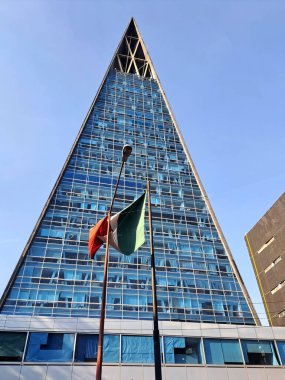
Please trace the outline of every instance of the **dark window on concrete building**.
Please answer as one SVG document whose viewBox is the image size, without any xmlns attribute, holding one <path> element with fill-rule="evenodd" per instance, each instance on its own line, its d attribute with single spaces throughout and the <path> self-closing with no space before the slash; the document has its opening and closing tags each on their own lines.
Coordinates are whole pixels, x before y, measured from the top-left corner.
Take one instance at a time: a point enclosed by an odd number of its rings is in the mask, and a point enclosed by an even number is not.
<svg viewBox="0 0 285 380">
<path fill-rule="evenodd" d="M 164 342 L 165 362 L 168 363 L 191 364 L 202 364 L 201 345 L 201 339 L 197 338 L 172 337 L 171 337 L 164 337 Z"/>
<path fill-rule="evenodd" d="M 98 335 L 92 334 L 78 334 L 77 337 L 76 343 L 75 358 L 75 362 L 96 362 L 97 358 Z M 118 363 L 119 359 L 119 335 L 104 335 L 103 352 L 103 362 L 108 363 Z"/>
<path fill-rule="evenodd" d="M 27 334 L 23 332 L 0 332 L 0 361 L 15 361 L 17 362 L 22 360 L 23 353 Z"/>
<path fill-rule="evenodd" d="M 249 365 L 280 365 L 274 345 L 273 341 L 262 341 L 246 340 L 241 341 L 245 360 L 245 363 Z"/>
</svg>

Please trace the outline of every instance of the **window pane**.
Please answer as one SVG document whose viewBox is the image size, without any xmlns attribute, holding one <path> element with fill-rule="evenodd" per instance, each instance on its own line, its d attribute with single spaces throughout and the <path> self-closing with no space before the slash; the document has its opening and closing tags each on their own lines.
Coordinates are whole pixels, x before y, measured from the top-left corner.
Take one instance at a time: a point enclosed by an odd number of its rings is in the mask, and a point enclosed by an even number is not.
<svg viewBox="0 0 285 380">
<path fill-rule="evenodd" d="M 209 339 L 204 339 L 204 345 L 206 360 L 207 364 L 243 364 L 243 360 L 238 340 L 231 340 Z"/>
<path fill-rule="evenodd" d="M 204 346 L 206 361 L 207 364 L 224 364 L 224 360 L 223 356 L 222 347 L 219 339 L 204 339 Z"/>
<path fill-rule="evenodd" d="M 255 341 L 245 340 L 241 342 L 244 354 L 246 364 L 259 365 L 279 365 L 279 363 L 275 350 L 274 346 L 272 341 Z"/>
<path fill-rule="evenodd" d="M 107 363 L 110 362 L 119 362 L 119 336 L 115 335 L 106 335 L 104 336 L 103 353 L 103 362 Z"/>
<path fill-rule="evenodd" d="M 68 362 L 72 360 L 74 334 L 52 333 L 31 333 L 29 337 L 26 356 L 24 361 L 33 362 L 44 362 L 48 361 L 55 362 Z"/>
<path fill-rule="evenodd" d="M 77 362 L 95 362 L 97 359 L 98 335 L 92 334 L 78 334 L 76 343 L 75 360 Z M 118 362 L 119 358 L 119 336 L 115 335 L 104 335 L 103 354 L 103 362 L 108 363 Z"/>
<path fill-rule="evenodd" d="M 279 352 L 282 362 L 283 366 L 285 363 L 285 341 L 277 341 L 277 345 Z"/>
<path fill-rule="evenodd" d="M 192 338 L 164 337 L 164 345 L 165 359 L 166 363 L 171 363 L 194 364 L 198 364 L 202 363 L 201 350 L 201 340 L 199 339 Z"/>
<path fill-rule="evenodd" d="M 84 334 L 78 334 L 76 343 L 75 360 L 77 362 L 93 362 L 97 360 L 98 335 Z"/>
<path fill-rule="evenodd" d="M 152 337 L 140 336 L 122 336 L 122 363 L 154 363 L 153 339 Z"/>
<path fill-rule="evenodd" d="M 243 364 L 243 359 L 239 342 L 236 340 L 222 340 L 222 347 L 224 359 L 224 364 Z"/>
<path fill-rule="evenodd" d="M 21 361 L 22 357 L 27 334 L 25 333 L 11 332 L 0 332 L 0 361 Z"/>
</svg>

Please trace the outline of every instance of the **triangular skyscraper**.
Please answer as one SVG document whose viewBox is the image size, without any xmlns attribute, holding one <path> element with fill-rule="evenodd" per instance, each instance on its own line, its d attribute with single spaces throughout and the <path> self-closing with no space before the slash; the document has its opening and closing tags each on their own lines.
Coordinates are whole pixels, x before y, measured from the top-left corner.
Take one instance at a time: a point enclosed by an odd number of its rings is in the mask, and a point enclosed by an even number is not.
<svg viewBox="0 0 285 380">
<path fill-rule="evenodd" d="M 188 321 L 239 324 L 257 324 L 258 320 L 246 290 L 186 147 L 136 24 L 132 18 L 127 28 L 52 192 L 29 240 L 1 300 L 1 314 L 61 317 L 99 317 L 102 280 L 103 276 L 103 248 L 96 254 L 94 262 L 89 260 L 87 248 L 89 228 L 105 215 L 109 205 L 120 165 L 122 145 L 127 144 L 133 146 L 133 153 L 126 166 L 113 211 L 121 210 L 145 190 L 147 178 L 151 179 L 159 320 Z M 126 257 L 111 249 L 108 280 L 106 317 L 114 319 L 152 319 L 149 239 L 147 243 L 134 254 Z"/>
</svg>

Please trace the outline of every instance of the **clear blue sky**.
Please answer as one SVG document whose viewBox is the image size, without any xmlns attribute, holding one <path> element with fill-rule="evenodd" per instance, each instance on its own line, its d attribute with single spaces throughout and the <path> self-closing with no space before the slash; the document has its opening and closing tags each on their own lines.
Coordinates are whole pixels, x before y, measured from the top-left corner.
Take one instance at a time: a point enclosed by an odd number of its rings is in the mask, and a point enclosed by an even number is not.
<svg viewBox="0 0 285 380">
<path fill-rule="evenodd" d="M 0 292 L 2 292 L 37 220 L 58 175 L 130 17 L 135 17 L 164 88 L 222 228 L 254 303 L 261 301 L 244 241 L 244 235 L 284 191 L 285 185 L 284 171 L 285 121 L 284 95 L 285 87 L 285 1 L 239 0 L 127 1 L 1 0 L 0 5 L 0 177 Z M 261 320 L 265 317 L 263 309 L 259 307 Z"/>
</svg>

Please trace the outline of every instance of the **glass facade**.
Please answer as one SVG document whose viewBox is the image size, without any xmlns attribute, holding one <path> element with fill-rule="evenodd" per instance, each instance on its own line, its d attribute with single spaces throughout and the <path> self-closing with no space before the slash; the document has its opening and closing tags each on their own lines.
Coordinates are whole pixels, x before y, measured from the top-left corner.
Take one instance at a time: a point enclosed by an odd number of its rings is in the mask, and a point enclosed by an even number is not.
<svg viewBox="0 0 285 380">
<path fill-rule="evenodd" d="M 161 364 L 169 365 L 195 366 L 199 365 L 210 366 L 214 365 L 225 366 L 284 366 L 284 342 L 271 340 L 251 340 L 219 338 L 205 338 L 174 336 L 166 336 L 161 336 Z M 60 364 L 71 363 L 80 365 L 84 363 L 95 363 L 97 359 L 98 334 L 34 332 L 0 332 L 0 362 L 23 363 L 55 363 Z M 122 365 L 149 364 L 154 364 L 153 341 L 153 336 L 137 335 L 106 334 L 104 338 L 103 357 L 104 364 L 111 364 L 118 363 Z"/>
<path fill-rule="evenodd" d="M 95 362 L 97 359 L 98 339 L 98 335 L 92 334 L 77 334 L 76 348 L 74 361 L 79 362 Z M 118 363 L 119 359 L 119 335 L 104 335 L 103 352 L 103 363 Z"/>
<path fill-rule="evenodd" d="M 279 352 L 281 360 L 283 365 L 285 365 L 285 342 L 283 341 L 279 341 L 278 340 L 277 345 Z"/>
<path fill-rule="evenodd" d="M 103 274 L 104 248 L 99 249 L 94 261 L 89 261 L 87 249 L 89 229 L 106 214 L 110 203 L 121 162 L 121 151 L 124 144 L 133 146 L 133 153 L 125 166 L 114 207 L 114 212 L 121 210 L 139 196 L 146 188 L 147 179 L 151 179 L 155 255 L 156 259 L 158 310 L 160 320 L 255 324 L 254 320 L 198 184 L 156 79 L 110 69 L 95 103 L 80 134 L 62 175 L 31 242 L 28 250 L 1 309 L 1 313 L 29 315 L 99 317 Z M 137 252 L 127 257 L 110 248 L 106 317 L 122 319 L 152 319 L 152 302 L 148 227 L 146 227 L 146 242 Z"/>
<path fill-rule="evenodd" d="M 4 332 L 0 331 L 0 362 L 5 361 L 21 361 L 23 356 L 23 352 L 24 350 L 27 333 L 21 332 Z"/>
<path fill-rule="evenodd" d="M 121 359 L 122 363 L 153 363 L 154 361 L 153 339 L 150 335 L 149 337 L 143 336 L 122 336 L 121 343 Z"/>
<path fill-rule="evenodd" d="M 202 356 L 201 339 L 197 338 L 179 337 L 164 337 L 164 346 L 165 362 L 168 363 L 191 364 L 202 364 Z"/>
<path fill-rule="evenodd" d="M 204 343 L 205 355 L 207 364 L 224 364 L 228 365 L 239 364 L 243 364 L 243 358 L 241 353 L 241 349 L 239 341 L 235 339 L 236 340 L 227 339 L 229 340 L 217 339 L 204 339 Z"/>
<path fill-rule="evenodd" d="M 56 362 L 67 362 L 72 360 L 74 340 L 74 334 L 66 333 L 43 333 L 33 332 L 29 334 L 29 338 L 27 350 L 25 360 L 27 362 L 45 362 L 49 361 Z"/>
<path fill-rule="evenodd" d="M 246 364 L 251 365 L 280 365 L 277 355 L 275 347 L 272 341 L 265 341 L 259 340 L 261 341 L 249 340 L 242 340 L 242 345 L 245 361 Z"/>
</svg>

